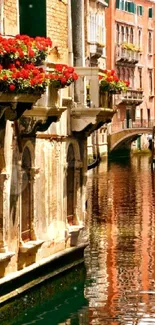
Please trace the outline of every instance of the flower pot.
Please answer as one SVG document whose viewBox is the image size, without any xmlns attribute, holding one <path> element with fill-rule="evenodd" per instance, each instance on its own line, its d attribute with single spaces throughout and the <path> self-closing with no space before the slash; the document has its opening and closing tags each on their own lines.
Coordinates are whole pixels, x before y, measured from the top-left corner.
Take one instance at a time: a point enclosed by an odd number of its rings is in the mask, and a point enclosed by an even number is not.
<svg viewBox="0 0 155 325">
<path fill-rule="evenodd" d="M 59 104 L 60 97 L 59 96 L 59 91 L 58 89 L 51 86 L 49 86 L 48 89 L 48 97 L 47 106 L 50 107 L 55 108 L 59 108 L 60 105 Z"/>
<path fill-rule="evenodd" d="M 58 89 L 51 86 L 49 86 L 46 91 L 37 102 L 36 106 L 44 107 L 55 108 L 59 108 L 60 104 L 59 106 L 59 93 Z"/>
<path fill-rule="evenodd" d="M 18 103 L 16 102 L 26 103 L 32 103 L 32 104 L 36 102 L 41 96 L 42 95 L 30 94 L 22 94 L 18 93 L 20 94 L 8 93 L 0 92 L 0 103 L 10 103 L 8 102 L 13 103 Z"/>
<path fill-rule="evenodd" d="M 100 107 L 111 108 L 112 108 L 112 94 L 108 92 L 103 92 L 101 93 L 100 94 Z"/>
</svg>

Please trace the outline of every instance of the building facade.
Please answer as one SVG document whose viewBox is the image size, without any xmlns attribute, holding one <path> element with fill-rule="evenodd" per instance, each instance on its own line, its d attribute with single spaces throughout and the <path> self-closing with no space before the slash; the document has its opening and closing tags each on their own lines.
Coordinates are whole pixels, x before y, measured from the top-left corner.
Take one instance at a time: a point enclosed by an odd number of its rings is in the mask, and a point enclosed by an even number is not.
<svg viewBox="0 0 155 325">
<path fill-rule="evenodd" d="M 106 49 L 107 55 L 107 69 L 114 68 L 117 72 L 119 78 L 128 80 L 130 84 L 129 90 L 126 93 L 116 96 L 115 104 L 117 105 L 117 114 L 114 116 L 111 131 L 116 132 L 122 128 L 139 127 L 148 127 L 153 125 L 155 111 L 154 110 L 154 9 L 154 2 L 145 0 L 139 1 L 111 1 L 109 6 L 106 11 L 106 21 L 107 39 L 111 40 L 107 45 Z"/>
<path fill-rule="evenodd" d="M 75 66 L 75 70 L 80 77 L 73 86 L 61 89 L 54 94 L 50 86 L 40 100 L 29 106 L 30 97 L 28 93 L 25 103 L 21 101 L 19 96 L 8 99 L 6 94 L 1 93 L 0 98 L 1 105 L 0 142 L 0 267 L 0 284 L 4 283 L 7 275 L 12 279 L 53 260 L 56 253 L 60 253 L 59 257 L 75 248 L 83 251 L 87 243 L 88 233 L 85 226 L 86 216 L 86 203 L 87 197 L 86 192 L 87 170 L 87 139 L 89 135 L 109 120 L 114 114 L 112 109 L 105 111 L 100 105 L 99 83 L 98 78 L 99 68 L 95 66 L 87 66 L 85 62 L 87 50 L 85 40 L 86 34 L 84 26 L 87 3 L 80 0 L 43 0 L 39 1 L 35 0 L 30 1 L 1 0 L 0 13 L 0 31 L 5 38 L 13 37 L 17 34 L 27 34 L 32 37 L 39 36 L 52 38 L 53 44 L 44 66 L 48 74 L 58 62 Z M 93 45 L 105 49 L 99 37 L 98 44 L 88 44 L 90 50 Z M 88 85 L 92 105 L 88 105 L 87 90 Z M 99 32 L 101 32 L 104 16 L 100 17 Z M 100 4 L 103 1 L 95 1 Z M 103 54 L 102 62 L 105 59 Z"/>
</svg>

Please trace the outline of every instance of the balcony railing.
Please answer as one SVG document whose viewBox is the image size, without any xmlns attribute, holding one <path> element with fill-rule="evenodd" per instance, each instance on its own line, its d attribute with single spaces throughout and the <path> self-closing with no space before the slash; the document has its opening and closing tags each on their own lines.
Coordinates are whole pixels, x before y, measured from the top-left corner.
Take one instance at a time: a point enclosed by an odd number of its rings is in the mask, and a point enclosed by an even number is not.
<svg viewBox="0 0 155 325">
<path fill-rule="evenodd" d="M 123 92 L 120 94 L 115 96 L 115 103 L 116 105 L 123 104 L 129 104 L 135 106 L 136 106 L 140 105 L 143 101 L 143 90 L 141 90 L 129 89 L 128 91 L 124 92 Z"/>
<path fill-rule="evenodd" d="M 134 122 L 132 119 L 126 120 L 128 119 L 124 119 L 124 120 L 113 123 L 110 123 L 108 126 L 108 132 L 109 134 L 116 133 L 123 130 L 130 129 L 143 129 L 152 128 L 155 124 L 155 120 L 142 119 L 136 119 Z"/>
<path fill-rule="evenodd" d="M 140 52 L 136 51 L 134 51 L 127 49 L 123 48 L 123 46 L 119 45 L 117 45 L 116 48 L 116 61 L 119 62 L 129 62 L 127 63 L 135 64 L 139 62 L 140 60 Z"/>
<path fill-rule="evenodd" d="M 101 71 L 98 67 L 76 67 L 75 70 L 79 77 L 75 84 L 74 93 L 74 106 L 71 111 L 71 123 L 72 131 L 80 132 L 84 132 L 86 130 L 90 133 L 97 129 L 105 123 L 108 123 L 116 112 L 113 108 L 112 99 L 113 96 L 108 96 L 108 100 L 101 95 L 100 94 L 99 84 L 99 80 L 98 76 Z"/>
<path fill-rule="evenodd" d="M 99 72 L 103 72 L 102 70 L 97 67 L 77 67 L 75 68 L 77 75 L 78 73 L 79 78 L 76 82 L 75 93 L 74 101 L 76 102 L 78 106 L 85 108 L 102 108 L 100 107 L 111 108 L 111 110 L 113 105 L 112 100 L 109 100 L 109 105 L 107 106 L 103 105 L 103 101 L 102 94 L 100 94 L 99 87 L 99 77 L 98 79 Z M 112 95 L 111 98 L 113 97 Z"/>
</svg>

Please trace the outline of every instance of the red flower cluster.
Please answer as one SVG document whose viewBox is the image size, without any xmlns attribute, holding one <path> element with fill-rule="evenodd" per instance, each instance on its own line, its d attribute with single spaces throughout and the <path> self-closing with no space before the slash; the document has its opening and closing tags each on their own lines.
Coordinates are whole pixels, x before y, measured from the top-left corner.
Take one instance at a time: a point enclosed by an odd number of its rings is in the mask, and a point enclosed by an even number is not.
<svg viewBox="0 0 155 325">
<path fill-rule="evenodd" d="M 8 64 L 13 61 L 17 59 L 21 62 L 32 62 L 36 64 L 41 64 L 41 63 L 46 57 L 48 53 L 49 48 L 51 48 L 52 44 L 50 38 L 39 37 L 33 38 L 26 35 L 17 35 L 13 38 L 5 38 L 1 36 L 0 37 L 0 63 L 6 68 L 8 68 Z"/>
<path fill-rule="evenodd" d="M 60 88 L 68 86 L 78 78 L 77 74 L 74 72 L 74 68 L 68 66 L 64 64 L 56 64 L 54 68 L 49 73 L 42 68 L 37 68 L 37 66 L 47 56 L 48 50 L 52 45 L 50 38 L 46 38 L 40 37 L 32 38 L 26 35 L 18 35 L 13 38 L 5 38 L 0 36 L 0 60 L 2 64 L 0 66 L 0 91 L 4 92 L 25 93 L 33 93 L 40 94 L 44 92 L 47 86 L 51 85 L 56 88 Z"/>
<path fill-rule="evenodd" d="M 126 91 L 130 84 L 130 82 L 126 80 L 120 80 L 117 75 L 115 71 L 116 70 L 103 70 L 103 74 L 101 74 L 99 75 L 100 85 L 100 90 L 103 91 L 107 91 L 115 93 L 115 92 Z"/>
<path fill-rule="evenodd" d="M 17 62 L 14 64 L 10 64 L 8 69 L 4 69 L 0 65 L 0 91 L 6 92 L 25 93 L 29 93 L 40 94 L 44 92 L 47 86 L 51 85 L 55 88 L 62 88 L 68 86 L 73 82 L 78 79 L 78 75 L 74 72 L 74 68 L 62 64 L 56 65 L 50 73 L 48 73 L 42 68 L 38 68 L 32 63 L 17 67 Z"/>
</svg>

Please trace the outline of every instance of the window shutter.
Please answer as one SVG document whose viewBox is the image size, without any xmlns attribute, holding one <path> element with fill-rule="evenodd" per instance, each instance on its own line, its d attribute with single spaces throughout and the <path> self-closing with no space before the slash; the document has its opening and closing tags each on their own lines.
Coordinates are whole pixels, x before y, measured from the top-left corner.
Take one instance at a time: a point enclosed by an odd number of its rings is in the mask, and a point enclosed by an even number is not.
<svg viewBox="0 0 155 325">
<path fill-rule="evenodd" d="M 19 3 L 20 24 L 20 33 L 23 34 L 28 34 L 28 35 L 33 37 L 38 36 L 46 36 L 46 0 L 39 0 L 39 6 L 38 4 L 38 0 L 31 0 L 31 4 L 30 5 L 30 1 L 20 0 Z"/>
<path fill-rule="evenodd" d="M 126 0 L 125 5 L 125 11 L 128 11 L 128 2 Z"/>
<path fill-rule="evenodd" d="M 125 9 L 125 5 L 124 0 L 122 0 L 121 7 L 122 11 L 123 10 Z"/>
<path fill-rule="evenodd" d="M 148 14 L 149 18 L 152 18 L 153 16 L 153 8 L 149 8 Z"/>
<path fill-rule="evenodd" d="M 119 9 L 120 9 L 120 0 L 116 0 L 116 8 Z"/>
<path fill-rule="evenodd" d="M 128 2 L 128 12 L 132 12 L 132 3 L 130 2 Z"/>
</svg>

